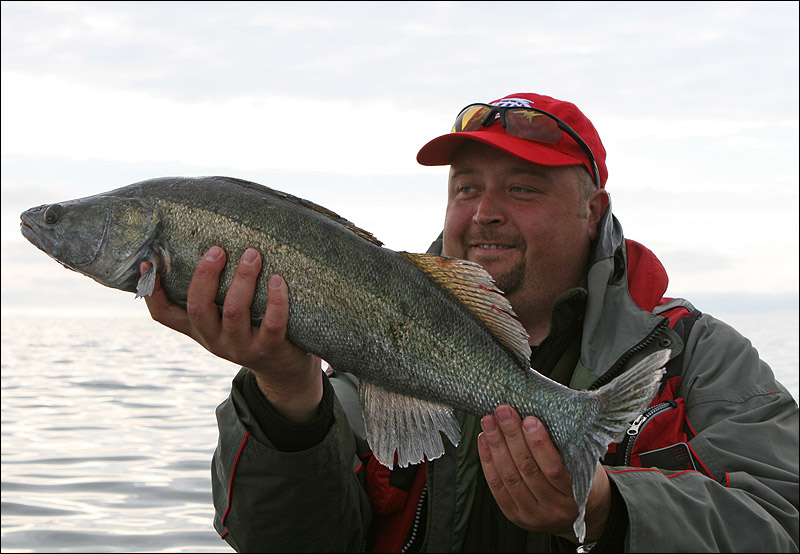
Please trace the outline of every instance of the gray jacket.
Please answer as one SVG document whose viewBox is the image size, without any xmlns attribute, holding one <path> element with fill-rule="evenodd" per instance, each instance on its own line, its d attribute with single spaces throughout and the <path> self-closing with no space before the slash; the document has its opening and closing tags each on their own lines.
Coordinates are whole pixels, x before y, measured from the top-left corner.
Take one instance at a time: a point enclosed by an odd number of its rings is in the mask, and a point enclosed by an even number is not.
<svg viewBox="0 0 800 554">
<path fill-rule="evenodd" d="M 658 316 L 634 303 L 628 281 L 637 283 L 636 297 L 660 298 L 664 289 L 648 290 L 650 275 L 640 270 L 629 276 L 628 250 L 620 226 L 609 209 L 601 223 L 601 232 L 588 273 L 588 292 L 579 361 L 569 384 L 574 388 L 589 388 L 610 371 L 624 370 L 657 349 L 668 346 L 676 357 L 682 352 L 682 374 L 676 395 L 685 400 L 686 419 L 695 434 L 688 444 L 705 471 L 605 466 L 610 478 L 624 500 L 628 516 L 625 551 L 679 552 L 687 551 L 798 552 L 798 406 L 748 340 L 721 321 L 704 314 L 694 324 L 686 342 Z M 300 452 L 279 452 L 259 427 L 240 391 L 245 369 L 235 378 L 230 397 L 217 408 L 220 438 L 212 463 L 213 500 L 216 509 L 215 528 L 237 551 L 359 551 L 365 549 L 373 516 L 356 453 L 361 428 L 354 396 L 343 386 L 333 407 L 333 425 L 320 444 Z M 427 464 L 428 513 L 424 550 L 431 552 L 459 551 L 463 548 L 475 493 L 475 475 L 481 471 L 474 442 L 479 430 L 478 417 L 459 413 L 463 439 L 457 448 L 448 443 L 444 456 Z M 526 551 L 548 551 L 556 543 L 547 535 L 528 533 Z M 662 267 L 653 255 L 649 269 Z"/>
</svg>

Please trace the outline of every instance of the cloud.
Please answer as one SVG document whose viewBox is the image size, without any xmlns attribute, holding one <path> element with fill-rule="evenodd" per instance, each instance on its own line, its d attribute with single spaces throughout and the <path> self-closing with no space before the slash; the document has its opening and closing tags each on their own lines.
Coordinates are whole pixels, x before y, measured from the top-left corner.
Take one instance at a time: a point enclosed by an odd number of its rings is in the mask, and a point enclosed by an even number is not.
<svg viewBox="0 0 800 554">
<path fill-rule="evenodd" d="M 378 173 L 418 173 L 424 170 L 414 162 L 419 145 L 407 138 L 425 131 L 432 137 L 447 131 L 443 124 L 440 130 L 429 123 L 431 119 L 419 108 L 377 102 L 364 104 L 319 99 L 313 103 L 281 96 L 233 98 L 221 101 L 182 102 L 137 91 L 116 91 L 68 82 L 51 76 L 38 77 L 6 72 L 3 76 L 2 148 L 4 153 L 33 153 L 84 159 L 95 157 L 127 162 L 139 160 L 179 160 L 191 164 L 204 164 L 209 160 L 247 170 L 260 169 L 316 168 L 330 172 L 353 174 Z"/>
<path fill-rule="evenodd" d="M 390 101 L 423 104 L 450 111 L 473 100 L 496 98 L 517 90 L 547 90 L 623 113 L 641 114 L 657 109 L 665 113 L 724 116 L 729 105 L 745 106 L 760 113 L 776 113 L 780 105 L 790 104 L 797 87 L 797 6 L 792 3 L 748 3 L 554 2 L 520 3 L 503 12 L 492 2 L 371 3 L 355 2 L 242 3 L 238 2 L 169 3 L 68 3 L 3 3 L 3 68 L 83 82 L 95 87 L 137 90 L 174 99 L 203 102 L 253 95 L 274 95 L 302 100 Z M 748 100 L 766 95 L 773 101 L 756 104 Z M 721 97 L 718 89 L 722 83 L 730 98 Z"/>
<path fill-rule="evenodd" d="M 221 174 L 248 179 L 303 196 L 337 211 L 396 249 L 423 250 L 442 224 L 446 168 L 419 168 L 414 156 L 424 142 L 447 131 L 461 106 L 529 89 L 574 101 L 596 123 L 608 151 L 609 189 L 627 235 L 667 255 L 676 290 L 736 290 L 797 290 L 798 152 L 798 8 L 796 3 L 519 2 L 506 11 L 484 2 L 366 3 L 357 2 L 45 3 L 3 2 L 2 7 L 2 131 L 3 237 L 19 241 L 18 212 L 37 203 L 92 194 L 155 176 Z"/>
</svg>

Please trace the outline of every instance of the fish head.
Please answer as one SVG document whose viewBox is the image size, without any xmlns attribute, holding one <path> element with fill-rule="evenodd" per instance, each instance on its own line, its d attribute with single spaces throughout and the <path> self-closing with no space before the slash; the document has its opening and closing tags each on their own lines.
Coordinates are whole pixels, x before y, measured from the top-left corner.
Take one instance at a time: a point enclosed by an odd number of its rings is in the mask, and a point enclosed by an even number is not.
<svg viewBox="0 0 800 554">
<path fill-rule="evenodd" d="M 88 276 L 106 286 L 128 291 L 135 291 L 139 273 L 139 263 L 145 259 L 156 232 L 157 224 L 154 208 L 138 198 L 104 194 L 59 203 L 42 205 L 27 210 L 21 214 L 20 231 L 29 241 L 65 267 Z"/>
</svg>

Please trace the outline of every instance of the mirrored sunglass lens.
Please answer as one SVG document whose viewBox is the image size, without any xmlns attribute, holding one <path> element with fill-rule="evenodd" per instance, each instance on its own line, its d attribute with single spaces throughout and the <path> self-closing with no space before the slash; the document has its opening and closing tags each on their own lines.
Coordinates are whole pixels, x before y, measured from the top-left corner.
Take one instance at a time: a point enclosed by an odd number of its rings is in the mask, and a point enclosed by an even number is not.
<svg viewBox="0 0 800 554">
<path fill-rule="evenodd" d="M 508 110 L 505 115 L 506 127 L 506 132 L 510 135 L 524 139 L 552 143 L 557 143 L 560 139 L 562 135 L 562 131 L 555 120 L 543 114 L 530 110 L 519 109 L 521 110 Z"/>
<path fill-rule="evenodd" d="M 480 128 L 482 123 L 486 117 L 493 109 L 489 107 L 480 105 L 472 105 L 464 109 L 458 116 L 451 132 L 460 132 L 473 131 Z"/>
</svg>

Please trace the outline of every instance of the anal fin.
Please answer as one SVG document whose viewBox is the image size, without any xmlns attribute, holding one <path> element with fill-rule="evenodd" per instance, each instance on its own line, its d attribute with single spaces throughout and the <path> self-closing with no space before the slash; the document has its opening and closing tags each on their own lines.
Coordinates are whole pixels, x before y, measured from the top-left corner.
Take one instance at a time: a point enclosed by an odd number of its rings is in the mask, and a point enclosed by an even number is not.
<svg viewBox="0 0 800 554">
<path fill-rule="evenodd" d="M 389 391 L 372 384 L 360 382 L 360 399 L 368 442 L 376 459 L 385 466 L 391 469 L 396 463 L 401 467 L 440 457 L 444 452 L 444 445 L 440 432 L 444 433 L 453 445 L 458 445 L 460 438 L 460 429 L 451 408 L 444 405 Z"/>
</svg>

